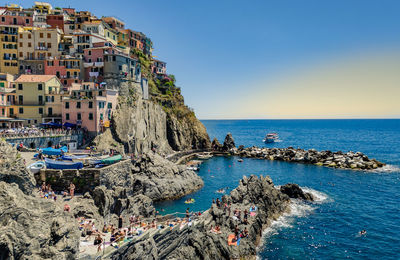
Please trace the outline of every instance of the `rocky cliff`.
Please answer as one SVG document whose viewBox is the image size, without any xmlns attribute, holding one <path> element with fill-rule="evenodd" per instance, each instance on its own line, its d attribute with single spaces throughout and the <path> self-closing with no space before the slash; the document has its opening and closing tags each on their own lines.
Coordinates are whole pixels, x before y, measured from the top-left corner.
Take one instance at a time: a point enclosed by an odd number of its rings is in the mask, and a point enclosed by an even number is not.
<svg viewBox="0 0 400 260">
<path fill-rule="evenodd" d="M 192 149 L 208 148 L 210 144 L 209 138 L 205 128 L 201 122 L 196 118 L 192 112 L 183 114 L 181 113 L 175 113 L 177 109 L 167 109 L 159 102 L 154 99 L 150 100 L 144 100 L 140 89 L 137 85 L 133 84 L 128 86 L 129 89 L 124 96 L 120 96 L 118 106 L 113 114 L 112 124 L 110 129 L 95 139 L 95 143 L 100 150 L 116 149 L 122 152 L 134 152 L 137 154 L 147 152 L 155 148 L 158 154 L 170 154 L 173 150 L 178 151 Z"/>
<path fill-rule="evenodd" d="M 172 230 L 156 233 L 154 236 L 144 240 L 138 240 L 121 248 L 108 257 L 112 259 L 255 259 L 256 253 L 256 248 L 259 243 L 263 229 L 270 225 L 271 221 L 277 218 L 284 212 L 288 211 L 290 200 L 288 196 L 275 187 L 269 177 L 262 177 L 250 176 L 249 178 L 245 177 L 241 180 L 238 187 L 231 192 L 230 196 L 223 196 L 221 205 L 213 204 L 210 209 L 202 215 L 191 225 L 184 228 L 173 228 Z M 240 230 L 248 230 L 248 236 L 240 239 L 240 246 L 232 245 L 228 245 L 228 235 L 233 234 L 235 229 Z M 248 223 L 243 222 L 245 221 L 242 213 L 242 222 L 233 216 L 233 209 L 239 209 L 243 214 L 244 210 L 248 210 L 253 206 L 257 207 L 256 216 L 248 216 Z M 211 232 L 210 227 L 220 226 L 221 232 Z M 224 208 L 225 203 L 230 205 L 230 209 Z M 290 194 L 289 189 L 293 186 L 288 186 L 287 190 Z"/>
</svg>

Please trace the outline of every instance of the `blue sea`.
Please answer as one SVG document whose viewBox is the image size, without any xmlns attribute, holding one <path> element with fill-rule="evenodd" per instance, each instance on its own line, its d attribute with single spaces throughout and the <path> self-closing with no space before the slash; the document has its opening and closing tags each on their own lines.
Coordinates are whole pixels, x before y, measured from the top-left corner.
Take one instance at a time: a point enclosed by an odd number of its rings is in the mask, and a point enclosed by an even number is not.
<svg viewBox="0 0 400 260">
<path fill-rule="evenodd" d="M 164 213 L 184 212 L 188 206 L 191 211 L 203 211 L 210 207 L 212 199 L 221 196 L 215 190 L 226 187 L 227 193 L 238 185 L 238 181 L 245 175 L 269 175 L 277 186 L 292 182 L 297 183 L 315 195 L 319 200 L 315 203 L 294 202 L 292 206 L 292 212 L 278 219 L 264 232 L 263 243 L 259 249 L 259 259 L 400 259 L 400 120 L 391 120 L 386 120 L 202 120 L 211 138 L 217 137 L 222 143 L 227 132 L 231 132 L 237 145 L 253 146 L 284 147 L 292 146 L 296 148 L 339 151 L 360 151 L 389 165 L 380 171 L 369 172 L 334 169 L 316 166 L 266 160 L 246 159 L 241 163 L 234 157 L 215 157 L 203 163 L 199 172 L 204 181 L 204 187 L 197 192 L 178 200 L 162 202 L 155 206 Z M 262 140 L 267 132 L 278 132 L 282 142 L 265 145 Z M 194 204 L 184 204 L 185 199 L 190 197 L 196 199 Z M 360 236 L 359 231 L 364 229 L 368 232 L 365 236 Z"/>
</svg>

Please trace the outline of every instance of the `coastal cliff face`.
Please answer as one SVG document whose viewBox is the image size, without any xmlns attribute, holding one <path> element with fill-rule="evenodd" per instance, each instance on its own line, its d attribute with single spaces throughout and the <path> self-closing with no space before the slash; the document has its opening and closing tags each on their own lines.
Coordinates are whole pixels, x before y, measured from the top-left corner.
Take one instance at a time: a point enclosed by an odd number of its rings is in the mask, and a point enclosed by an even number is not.
<svg viewBox="0 0 400 260">
<path fill-rule="evenodd" d="M 275 188 L 270 177 L 262 177 L 250 176 L 249 178 L 245 177 L 241 180 L 238 187 L 231 192 L 230 196 L 224 196 L 222 199 L 222 205 L 231 203 L 231 210 L 238 209 L 242 211 L 246 210 L 249 211 L 250 207 L 255 206 L 258 208 L 256 215 L 249 217 L 247 224 L 236 220 L 232 217 L 234 213 L 230 213 L 225 209 L 214 204 L 190 226 L 183 228 L 176 228 L 156 234 L 148 239 L 136 241 L 119 249 L 109 257 L 113 259 L 163 259 L 255 259 L 256 253 L 256 248 L 259 243 L 263 230 L 272 223 L 270 222 L 289 210 L 290 197 Z M 232 246 L 228 245 L 227 237 L 234 232 L 235 227 L 242 231 L 245 227 L 248 231 L 248 237 L 240 239 L 240 251 L 238 246 Z M 210 228 L 217 225 L 221 227 L 221 233 L 210 232 Z M 293 186 L 288 186 L 288 190 Z"/>
<path fill-rule="evenodd" d="M 123 152 L 134 152 L 138 154 L 144 153 L 150 151 L 154 148 L 160 154 L 169 154 L 175 151 L 210 148 L 210 141 L 206 129 L 190 110 L 188 113 L 186 106 L 180 107 L 179 112 L 183 109 L 186 113 L 178 112 L 174 109 L 166 109 L 161 103 L 154 100 L 146 100 L 142 99 L 141 92 L 137 85 L 131 85 L 125 96 L 120 96 L 118 106 L 114 113 L 111 128 L 101 135 L 95 138 L 95 143 L 99 150 L 105 150 L 114 149 Z"/>
</svg>

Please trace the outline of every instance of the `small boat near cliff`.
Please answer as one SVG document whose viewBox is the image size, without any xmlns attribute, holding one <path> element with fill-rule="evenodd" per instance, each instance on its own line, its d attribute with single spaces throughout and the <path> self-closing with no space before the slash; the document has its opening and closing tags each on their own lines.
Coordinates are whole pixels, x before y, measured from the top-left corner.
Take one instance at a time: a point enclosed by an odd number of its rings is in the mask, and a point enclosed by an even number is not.
<svg viewBox="0 0 400 260">
<path fill-rule="evenodd" d="M 81 162 L 62 161 L 60 161 L 54 160 L 46 158 L 45 159 L 45 163 L 47 168 L 50 169 L 62 169 L 60 170 L 67 169 L 79 169 L 83 168 L 83 163 Z"/>
<path fill-rule="evenodd" d="M 102 164 L 104 164 L 108 165 L 113 164 L 121 160 L 122 160 L 122 155 L 118 154 L 120 155 L 117 155 L 103 159 L 101 161 Z"/>
<path fill-rule="evenodd" d="M 41 161 L 36 161 L 38 162 L 35 162 L 31 164 L 27 167 L 28 170 L 34 174 L 39 172 L 41 169 L 45 167 L 45 162 Z"/>
<path fill-rule="evenodd" d="M 263 142 L 268 143 L 273 143 L 277 141 L 278 139 L 279 141 L 279 137 L 277 133 L 268 133 L 265 137 L 263 141 Z"/>
<path fill-rule="evenodd" d="M 214 156 L 210 153 L 205 153 L 201 154 L 198 154 L 196 157 L 201 160 L 206 160 L 211 158 Z"/>
</svg>

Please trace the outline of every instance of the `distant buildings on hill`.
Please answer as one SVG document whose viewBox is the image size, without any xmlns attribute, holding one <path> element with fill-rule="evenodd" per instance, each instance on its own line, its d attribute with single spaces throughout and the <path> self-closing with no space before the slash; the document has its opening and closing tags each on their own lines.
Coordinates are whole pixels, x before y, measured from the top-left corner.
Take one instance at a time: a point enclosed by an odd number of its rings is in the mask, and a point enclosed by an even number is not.
<svg viewBox="0 0 400 260">
<path fill-rule="evenodd" d="M 85 128 L 90 132 L 99 133 L 109 126 L 113 110 L 116 106 L 120 82 L 130 82 L 141 87 L 144 98 L 148 98 L 148 79 L 142 77 L 141 65 L 139 61 L 139 55 L 147 56 L 152 62 L 151 70 L 156 78 L 166 77 L 166 63 L 152 58 L 152 41 L 145 34 L 126 28 L 123 21 L 115 17 L 106 17 L 98 18 L 88 11 L 77 11 L 73 8 L 53 8 L 51 4 L 43 2 L 36 2 L 32 8 L 23 8 L 15 3 L 0 8 L 0 128 L 7 128 L 34 125 L 51 121 Z"/>
</svg>

